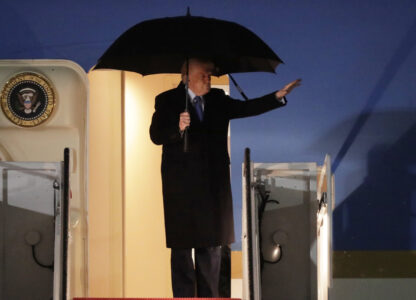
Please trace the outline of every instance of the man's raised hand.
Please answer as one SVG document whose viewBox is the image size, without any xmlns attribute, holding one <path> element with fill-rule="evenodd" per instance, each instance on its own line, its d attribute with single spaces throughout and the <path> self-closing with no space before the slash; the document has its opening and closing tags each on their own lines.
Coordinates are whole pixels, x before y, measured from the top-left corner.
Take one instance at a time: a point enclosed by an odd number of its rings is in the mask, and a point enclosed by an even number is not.
<svg viewBox="0 0 416 300">
<path fill-rule="evenodd" d="M 293 81 L 284 86 L 284 88 L 280 90 L 275 93 L 276 98 L 280 99 L 287 95 L 295 88 L 301 85 L 301 79 L 297 79 Z"/>
</svg>

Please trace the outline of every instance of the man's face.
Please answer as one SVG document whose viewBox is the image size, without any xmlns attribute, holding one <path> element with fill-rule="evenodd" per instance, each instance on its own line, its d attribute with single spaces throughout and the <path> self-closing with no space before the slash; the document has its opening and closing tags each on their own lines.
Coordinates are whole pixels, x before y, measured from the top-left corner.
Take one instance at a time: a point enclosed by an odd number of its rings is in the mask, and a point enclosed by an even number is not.
<svg viewBox="0 0 416 300">
<path fill-rule="evenodd" d="M 196 95 L 200 96 L 204 95 L 210 91 L 211 85 L 211 78 L 213 67 L 214 67 L 212 63 L 202 62 L 191 60 L 189 64 L 189 87 Z"/>
</svg>

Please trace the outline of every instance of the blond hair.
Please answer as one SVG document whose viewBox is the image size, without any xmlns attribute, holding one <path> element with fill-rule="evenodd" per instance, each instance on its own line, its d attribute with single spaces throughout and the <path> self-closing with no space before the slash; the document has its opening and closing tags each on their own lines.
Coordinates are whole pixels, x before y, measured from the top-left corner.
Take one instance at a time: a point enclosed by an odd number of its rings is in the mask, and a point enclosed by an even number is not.
<svg viewBox="0 0 416 300">
<path fill-rule="evenodd" d="M 206 58 L 196 57 L 191 57 L 182 64 L 181 71 L 181 77 L 183 82 L 185 83 L 187 71 L 187 61 L 189 66 L 190 66 L 194 64 L 211 64 L 214 68 L 214 63 L 210 60 Z M 189 70 L 189 67 L 188 68 Z"/>
</svg>

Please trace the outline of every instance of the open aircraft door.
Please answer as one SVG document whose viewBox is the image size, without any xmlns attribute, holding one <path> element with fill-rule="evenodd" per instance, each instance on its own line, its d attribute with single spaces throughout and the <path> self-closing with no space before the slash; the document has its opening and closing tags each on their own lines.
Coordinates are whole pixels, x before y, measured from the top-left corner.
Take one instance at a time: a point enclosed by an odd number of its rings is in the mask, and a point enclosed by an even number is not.
<svg viewBox="0 0 416 300">
<path fill-rule="evenodd" d="M 69 149 L 65 149 L 64 161 L 43 163 L 35 162 L 16 162 L 0 161 L 0 171 L 1 175 L 0 186 L 1 195 L 0 200 L 0 224 L 1 245 L 0 249 L 1 269 L 0 291 L 1 299 L 66 299 L 68 283 L 68 240 L 69 200 L 70 191 L 69 186 L 69 173 L 70 158 Z"/>
<path fill-rule="evenodd" d="M 320 166 L 315 163 L 254 163 L 250 161 L 250 152 L 247 148 L 243 168 L 243 299 L 247 300 L 306 299 L 328 300 L 328 290 L 331 285 L 331 260 L 333 193 L 334 183 L 330 167 L 330 157 L 326 155 L 324 164 Z"/>
<path fill-rule="evenodd" d="M 65 60 L 0 60 L 0 203 L 0 299 L 51 299 L 58 300 L 87 295 L 87 265 L 88 259 L 87 236 L 87 151 L 88 79 L 83 69 L 73 62 Z"/>
</svg>

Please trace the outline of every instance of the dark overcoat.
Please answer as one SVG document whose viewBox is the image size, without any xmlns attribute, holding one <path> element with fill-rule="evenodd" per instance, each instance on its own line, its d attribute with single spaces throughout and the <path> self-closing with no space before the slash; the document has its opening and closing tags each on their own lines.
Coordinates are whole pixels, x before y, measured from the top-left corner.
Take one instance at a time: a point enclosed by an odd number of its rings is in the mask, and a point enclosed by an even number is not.
<svg viewBox="0 0 416 300">
<path fill-rule="evenodd" d="M 162 175 L 165 226 L 167 248 L 194 248 L 224 245 L 234 243 L 234 227 L 229 165 L 230 161 L 227 148 L 227 136 L 230 119 L 257 115 L 278 107 L 284 105 L 275 98 L 274 93 L 255 99 L 247 101 L 234 100 L 219 89 L 211 89 L 209 93 L 205 95 L 204 120 L 200 122 L 191 104 L 188 105 L 191 118 L 191 123 L 189 129 L 189 150 L 186 154 L 183 149 L 183 140 L 179 130 L 179 115 L 185 110 L 185 87 L 182 83 L 176 88 L 157 95 L 155 102 L 155 110 L 150 128 L 150 137 L 155 144 L 163 146 L 161 171 Z"/>
</svg>

